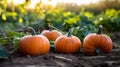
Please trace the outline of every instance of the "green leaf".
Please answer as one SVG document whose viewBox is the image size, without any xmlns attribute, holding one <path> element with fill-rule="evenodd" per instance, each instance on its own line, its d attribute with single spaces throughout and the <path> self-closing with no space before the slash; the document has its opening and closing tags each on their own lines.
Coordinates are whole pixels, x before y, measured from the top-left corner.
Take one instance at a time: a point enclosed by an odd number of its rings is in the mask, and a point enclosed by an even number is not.
<svg viewBox="0 0 120 67">
<path fill-rule="evenodd" d="M 5 14 L 2 14 L 2 20 L 6 21 L 7 19 Z"/>
<path fill-rule="evenodd" d="M 4 35 L 0 34 L 0 43 L 3 45 L 8 43 L 10 38 L 6 37 L 6 35 L 2 34 Z"/>
<path fill-rule="evenodd" d="M 9 37 L 13 38 L 17 37 L 21 37 L 25 35 L 25 34 L 21 32 L 21 33 L 10 30 L 8 32 Z"/>
<path fill-rule="evenodd" d="M 18 46 L 20 38 L 21 37 L 15 37 L 13 40 L 13 44 L 14 46 Z"/>
<path fill-rule="evenodd" d="M 5 50 L 3 48 L 1 44 L 0 45 L 0 59 L 8 59 L 9 55 L 9 53 Z"/>
</svg>

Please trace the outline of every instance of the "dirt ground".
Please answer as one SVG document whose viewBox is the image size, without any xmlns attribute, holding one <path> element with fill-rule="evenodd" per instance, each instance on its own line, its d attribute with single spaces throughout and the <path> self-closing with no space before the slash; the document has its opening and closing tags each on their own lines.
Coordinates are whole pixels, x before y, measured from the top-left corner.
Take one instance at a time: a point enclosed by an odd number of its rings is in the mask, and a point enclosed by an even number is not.
<svg viewBox="0 0 120 67">
<path fill-rule="evenodd" d="M 81 51 L 79 53 L 73 54 L 59 54 L 53 51 L 50 51 L 48 54 L 39 56 L 38 57 L 24 56 L 20 55 L 19 53 L 15 53 L 12 55 L 11 55 L 9 59 L 5 60 L 0 60 L 0 67 L 120 67 L 120 32 L 115 32 L 113 35 L 112 39 L 113 41 L 113 48 L 112 53 L 106 54 L 102 54 L 95 56 L 88 56 L 84 55 L 83 50 L 82 52 L 82 48 Z"/>
</svg>

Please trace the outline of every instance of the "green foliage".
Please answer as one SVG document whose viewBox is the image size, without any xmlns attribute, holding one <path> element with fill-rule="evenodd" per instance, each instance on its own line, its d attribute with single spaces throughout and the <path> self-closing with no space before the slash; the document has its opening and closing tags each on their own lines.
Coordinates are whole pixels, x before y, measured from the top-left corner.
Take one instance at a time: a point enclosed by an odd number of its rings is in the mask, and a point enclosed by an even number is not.
<svg viewBox="0 0 120 67">
<path fill-rule="evenodd" d="M 82 42 L 83 42 L 84 39 L 86 35 L 88 35 L 90 33 L 96 33 L 97 29 L 93 26 L 89 25 L 90 26 L 85 26 L 81 28 L 79 27 L 74 27 L 74 29 L 72 33 L 74 35 L 78 37 L 78 39 L 79 37 Z"/>
<path fill-rule="evenodd" d="M 53 26 L 59 27 L 64 21 L 63 20 L 64 16 L 63 15 L 63 11 L 60 9 L 57 9 L 53 10 L 49 10 L 45 12 L 45 17 L 44 21 L 47 23 L 49 23 L 53 24 Z"/>
<path fill-rule="evenodd" d="M 13 44 L 13 46 L 18 46 L 18 45 L 20 38 L 24 36 L 26 34 L 24 33 L 21 32 L 21 33 L 9 30 L 7 33 L 8 34 L 1 34 L 0 39 L 0 43 L 4 45 L 9 44 Z"/>
<path fill-rule="evenodd" d="M 45 23 L 43 19 L 39 19 L 39 20 L 35 22 L 28 25 L 28 27 L 31 27 L 35 29 L 35 30 L 39 30 L 40 28 L 40 31 L 46 29 L 47 25 L 47 23 Z M 40 32 L 39 31 L 39 33 L 40 33 Z"/>
<path fill-rule="evenodd" d="M 23 28 L 24 26 L 24 28 L 30 25 L 35 25 L 36 27 L 36 24 L 41 25 L 39 26 L 41 27 L 37 26 L 37 29 L 42 29 L 42 30 L 46 28 L 47 28 L 47 24 L 50 23 L 57 28 L 63 30 L 63 31 L 67 31 L 72 27 L 76 27 L 80 26 L 80 28 L 84 27 L 85 26 L 89 26 L 89 24 L 94 27 L 95 26 L 99 26 L 97 25 L 102 24 L 104 26 L 104 30 L 112 32 L 113 31 L 119 31 L 118 28 L 120 28 L 120 10 L 110 9 L 106 9 L 105 11 L 101 10 L 104 12 L 99 13 L 96 15 L 94 15 L 94 13 L 88 11 L 85 10 L 87 10 L 86 6 L 81 8 L 81 7 L 77 10 L 80 10 L 76 12 L 70 11 L 65 11 L 67 8 L 57 8 L 56 6 L 56 9 L 49 6 L 46 6 L 44 10 L 44 6 L 46 5 L 42 6 L 41 7 L 42 2 L 37 3 L 35 9 L 27 9 L 28 5 L 30 4 L 30 0 L 27 1 L 22 4 L 14 5 L 12 4 L 14 3 L 7 4 L 7 0 L 3 1 L 3 0 L 0 3 L 0 25 L 1 29 L 6 29 L 13 28 L 17 29 L 21 27 Z M 111 3 L 109 4 L 116 2 L 117 1 L 112 1 L 108 2 L 106 1 L 102 1 L 98 4 L 103 4 L 107 3 L 107 4 Z M 3 25 L 1 25 L 5 23 L 3 22 L 12 23 L 7 26 Z M 67 9 L 71 9 L 76 6 L 77 9 L 77 6 L 75 5 L 70 8 Z M 70 7 L 70 6 L 70 4 L 66 4 L 69 5 L 68 7 Z M 42 21 L 41 21 L 38 20 L 42 19 Z M 37 22 L 40 21 L 39 22 L 40 23 L 35 23 Z M 93 4 L 90 6 L 94 6 Z M 95 7 L 99 7 L 97 6 L 99 5 L 95 6 Z M 104 7 L 108 7 L 110 6 L 106 6 Z M 112 4 L 114 7 L 115 3 L 114 5 Z M 93 9 L 89 10 L 91 11 Z M 117 4 L 119 4 L 118 2 Z M 62 7 L 64 7 L 63 5 Z"/>
<path fill-rule="evenodd" d="M 9 55 L 9 54 L 3 47 L 1 43 L 0 46 L 0 59 L 8 59 Z"/>
<path fill-rule="evenodd" d="M 21 31 L 21 33 L 10 30 L 8 32 L 8 36 L 12 38 L 19 37 L 25 36 L 24 35 Z"/>
<path fill-rule="evenodd" d="M 72 34 L 74 35 L 81 39 L 82 42 L 85 36 L 90 33 L 95 33 L 97 28 L 95 27 L 95 24 L 93 23 L 93 18 L 92 18 L 93 17 L 93 14 L 89 12 L 85 12 L 84 9 L 79 13 L 79 21 L 78 22 L 76 22 L 76 24 L 75 23 L 74 29 Z M 86 13 L 88 13 L 86 14 Z M 89 14 L 87 15 L 87 14 Z M 92 18 L 92 19 L 91 18 Z M 75 27 L 76 26 L 76 27 Z"/>
<path fill-rule="evenodd" d="M 10 41 L 12 41 L 12 43 L 14 46 L 18 46 L 19 43 L 19 41 L 22 37 L 25 36 L 25 33 L 22 33 L 22 32 L 21 33 L 13 31 L 10 30 L 8 31 L 8 37 L 11 38 L 9 39 Z M 10 39 L 11 39 L 11 40 Z"/>
<path fill-rule="evenodd" d="M 13 53 L 13 52 L 17 50 L 19 44 L 19 40 L 24 36 L 25 36 L 25 33 L 21 32 L 22 33 L 18 32 L 17 32 L 10 30 L 6 33 L 8 34 L 1 34 L 0 37 L 0 59 L 8 59 L 9 55 Z M 7 51 L 3 48 L 3 46 L 7 49 L 12 49 Z"/>
<path fill-rule="evenodd" d="M 95 24 L 97 25 L 102 24 L 104 26 L 104 30 L 111 32 L 116 31 L 120 31 L 119 28 L 120 30 L 120 10 L 111 9 L 107 9 L 106 11 L 96 16 L 98 17 L 95 19 Z"/>
</svg>

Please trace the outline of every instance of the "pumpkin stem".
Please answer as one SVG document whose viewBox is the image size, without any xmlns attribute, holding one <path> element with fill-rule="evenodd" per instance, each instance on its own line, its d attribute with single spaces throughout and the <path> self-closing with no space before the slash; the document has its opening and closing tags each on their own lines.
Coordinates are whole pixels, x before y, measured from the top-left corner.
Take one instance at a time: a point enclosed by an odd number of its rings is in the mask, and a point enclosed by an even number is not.
<svg viewBox="0 0 120 67">
<path fill-rule="evenodd" d="M 101 34 L 102 32 L 102 27 L 103 29 L 102 25 L 99 25 L 98 33 L 96 34 Z"/>
<path fill-rule="evenodd" d="M 33 34 L 31 35 L 37 35 L 36 31 L 31 27 L 27 27 L 33 31 Z"/>
<path fill-rule="evenodd" d="M 67 34 L 67 37 L 70 37 L 73 30 L 73 28 L 70 28 Z"/>
<path fill-rule="evenodd" d="M 48 25 L 50 31 L 52 31 L 52 28 L 50 22 Z"/>
</svg>

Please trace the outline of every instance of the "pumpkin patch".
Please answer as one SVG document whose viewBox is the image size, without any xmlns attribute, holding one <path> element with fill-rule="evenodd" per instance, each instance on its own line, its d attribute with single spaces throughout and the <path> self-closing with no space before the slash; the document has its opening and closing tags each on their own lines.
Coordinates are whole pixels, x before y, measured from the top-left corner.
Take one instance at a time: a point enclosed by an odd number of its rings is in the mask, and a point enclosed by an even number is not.
<svg viewBox="0 0 120 67">
<path fill-rule="evenodd" d="M 120 67 L 120 0 L 0 0 L 0 67 Z"/>
</svg>

